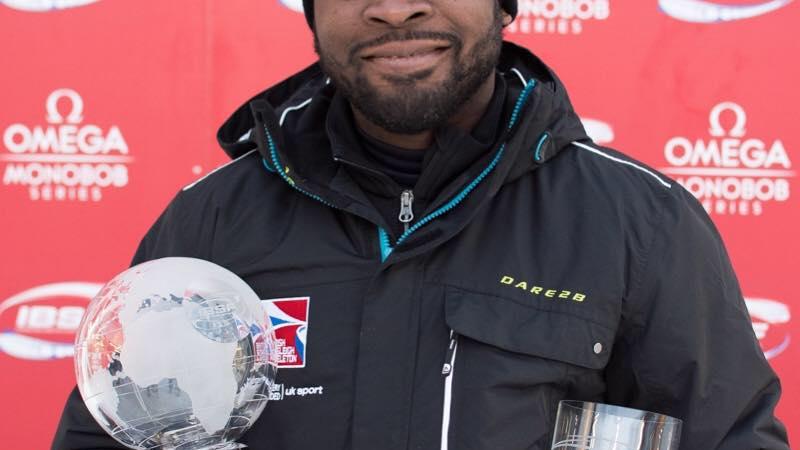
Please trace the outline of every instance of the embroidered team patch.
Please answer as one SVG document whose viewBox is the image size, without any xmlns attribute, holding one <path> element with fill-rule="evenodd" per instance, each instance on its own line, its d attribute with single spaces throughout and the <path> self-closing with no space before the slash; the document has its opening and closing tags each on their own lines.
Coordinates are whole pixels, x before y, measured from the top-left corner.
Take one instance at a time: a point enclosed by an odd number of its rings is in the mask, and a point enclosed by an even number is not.
<svg viewBox="0 0 800 450">
<path fill-rule="evenodd" d="M 302 368 L 306 366 L 308 317 L 310 302 L 310 297 L 261 300 L 266 309 L 276 336 L 276 345 L 278 364 L 279 368 Z"/>
</svg>

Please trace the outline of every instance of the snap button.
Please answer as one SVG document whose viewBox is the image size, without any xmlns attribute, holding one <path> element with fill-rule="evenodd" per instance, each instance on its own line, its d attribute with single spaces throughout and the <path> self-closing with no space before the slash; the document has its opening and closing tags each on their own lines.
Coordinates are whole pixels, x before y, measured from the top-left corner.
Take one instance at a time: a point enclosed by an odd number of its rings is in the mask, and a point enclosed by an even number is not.
<svg viewBox="0 0 800 450">
<path fill-rule="evenodd" d="M 601 353 L 603 349 L 603 345 L 599 342 L 595 344 L 594 345 L 593 349 L 595 354 L 599 354 Z"/>
</svg>

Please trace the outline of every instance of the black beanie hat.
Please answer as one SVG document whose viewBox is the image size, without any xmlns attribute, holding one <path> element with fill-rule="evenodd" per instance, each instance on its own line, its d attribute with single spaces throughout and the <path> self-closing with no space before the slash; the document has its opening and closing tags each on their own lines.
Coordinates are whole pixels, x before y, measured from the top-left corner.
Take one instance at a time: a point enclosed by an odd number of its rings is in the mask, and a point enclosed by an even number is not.
<svg viewBox="0 0 800 450">
<path fill-rule="evenodd" d="M 314 26 L 314 5 L 313 0 L 303 0 L 303 4 L 305 16 L 307 21 L 309 25 L 313 30 Z M 517 0 L 499 0 L 501 6 L 504 11 L 511 15 L 512 19 L 516 16 L 517 12 Z"/>
</svg>

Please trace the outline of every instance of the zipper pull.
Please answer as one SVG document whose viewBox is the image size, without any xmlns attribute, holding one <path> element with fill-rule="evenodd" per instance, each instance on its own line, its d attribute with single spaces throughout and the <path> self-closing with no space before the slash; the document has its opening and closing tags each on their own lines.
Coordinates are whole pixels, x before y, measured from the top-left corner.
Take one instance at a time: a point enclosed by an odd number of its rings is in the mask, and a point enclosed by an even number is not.
<svg viewBox="0 0 800 450">
<path fill-rule="evenodd" d="M 458 334 L 451 330 L 450 333 L 450 339 L 447 351 L 446 350 L 445 362 L 442 369 L 442 375 L 447 378 L 452 372 L 455 355 L 456 350 L 458 342 Z"/>
<path fill-rule="evenodd" d="M 401 195 L 400 202 L 401 203 L 399 216 L 398 217 L 399 221 L 404 225 L 404 231 L 408 231 L 410 223 L 414 220 L 414 216 L 412 207 L 414 198 L 412 190 L 404 190 Z"/>
</svg>

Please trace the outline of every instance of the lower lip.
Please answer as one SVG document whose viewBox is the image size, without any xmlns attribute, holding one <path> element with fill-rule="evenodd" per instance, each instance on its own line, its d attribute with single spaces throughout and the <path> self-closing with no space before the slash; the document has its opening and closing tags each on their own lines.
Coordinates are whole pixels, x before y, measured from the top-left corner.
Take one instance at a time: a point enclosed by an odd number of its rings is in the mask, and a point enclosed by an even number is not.
<svg viewBox="0 0 800 450">
<path fill-rule="evenodd" d="M 395 73 L 411 73 L 416 72 L 430 68 L 442 59 L 449 49 L 445 48 L 443 49 L 438 49 L 427 52 L 405 57 L 375 57 L 367 58 L 366 62 L 375 67 L 387 72 Z"/>
</svg>

